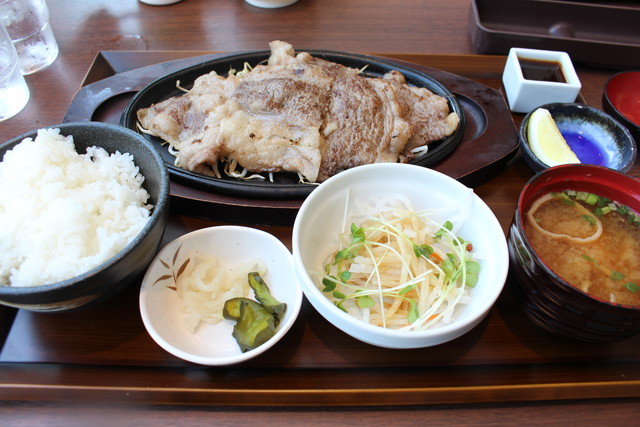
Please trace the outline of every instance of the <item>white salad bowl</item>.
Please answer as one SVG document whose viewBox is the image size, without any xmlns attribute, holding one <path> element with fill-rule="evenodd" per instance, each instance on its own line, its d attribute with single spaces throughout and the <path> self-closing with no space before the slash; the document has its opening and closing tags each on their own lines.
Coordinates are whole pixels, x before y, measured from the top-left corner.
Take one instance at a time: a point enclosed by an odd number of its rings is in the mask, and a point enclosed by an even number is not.
<svg viewBox="0 0 640 427">
<path fill-rule="evenodd" d="M 295 279 L 291 254 L 284 244 L 271 234 L 254 228 L 238 226 L 218 226 L 198 230 L 177 238 L 165 246 L 158 254 L 149 267 L 142 283 L 139 300 L 141 316 L 147 331 L 160 347 L 177 357 L 200 365 L 219 366 L 236 364 L 260 355 L 277 343 L 287 332 L 295 322 L 302 304 L 302 293 Z M 255 260 L 259 260 L 266 265 L 266 274 L 263 278 L 276 299 L 287 304 L 285 315 L 278 326 L 275 335 L 262 345 L 243 353 L 232 335 L 234 321 L 224 319 L 217 323 L 202 323 L 193 333 L 187 325 L 183 302 L 175 288 L 174 278 L 187 259 L 193 260 L 197 252 L 213 255 L 224 268 Z"/>
<path fill-rule="evenodd" d="M 294 265 L 298 280 L 306 297 L 317 311 L 328 321 L 349 335 L 366 343 L 385 348 L 419 348 L 437 345 L 459 337 L 478 325 L 488 313 L 499 296 L 505 284 L 509 265 L 507 246 L 504 232 L 492 211 L 470 188 L 439 172 L 415 165 L 394 163 L 380 163 L 358 167 L 341 172 L 323 183 L 308 196 L 302 205 L 294 223 L 292 242 Z M 471 291 L 470 303 L 457 306 L 453 322 L 418 331 L 388 329 L 373 325 L 351 316 L 332 303 L 322 292 L 319 277 L 323 271 L 327 256 L 338 244 L 338 236 L 345 226 L 345 210 L 351 210 L 356 200 L 368 200 L 400 193 L 408 198 L 416 211 L 428 209 L 452 208 L 445 218 L 429 217 L 440 222 L 451 220 L 460 226 L 457 235 L 473 244 L 473 248 L 478 257 L 481 268 L 476 286 Z"/>
</svg>

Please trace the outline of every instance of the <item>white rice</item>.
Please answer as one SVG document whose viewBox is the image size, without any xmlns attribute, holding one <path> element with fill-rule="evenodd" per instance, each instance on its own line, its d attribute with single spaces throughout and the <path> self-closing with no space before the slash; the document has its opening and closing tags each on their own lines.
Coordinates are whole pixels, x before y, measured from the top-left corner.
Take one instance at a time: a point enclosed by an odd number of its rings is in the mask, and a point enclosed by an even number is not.
<svg viewBox="0 0 640 427">
<path fill-rule="evenodd" d="M 146 203 L 150 195 L 141 187 L 144 179 L 130 154 L 117 152 L 111 155 L 99 147 L 89 147 L 86 154 L 78 154 L 75 149 L 72 136 L 62 136 L 59 129 L 40 129 L 35 140 L 27 138 L 6 153 L 0 167 L 0 284 L 21 287 L 42 285 L 68 279 L 88 271 L 113 257 L 138 235 L 149 219 L 151 206 Z"/>
</svg>

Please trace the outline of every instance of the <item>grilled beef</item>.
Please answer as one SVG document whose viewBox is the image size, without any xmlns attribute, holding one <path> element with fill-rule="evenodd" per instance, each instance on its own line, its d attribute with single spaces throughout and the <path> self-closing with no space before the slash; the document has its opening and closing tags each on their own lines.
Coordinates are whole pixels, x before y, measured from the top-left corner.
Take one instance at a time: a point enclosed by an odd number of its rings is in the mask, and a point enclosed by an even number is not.
<svg viewBox="0 0 640 427">
<path fill-rule="evenodd" d="M 177 164 L 185 169 L 213 176 L 219 161 L 236 161 L 239 165 L 252 172 L 271 172 L 288 171 L 297 172 L 310 182 L 320 182 L 344 169 L 367 163 L 409 161 L 414 155 L 414 149 L 449 136 L 457 129 L 459 122 L 457 114 L 450 112 L 446 99 L 425 89 L 409 86 L 400 72 L 390 72 L 382 78 L 365 78 L 358 70 L 311 56 L 305 52 L 295 55 L 292 45 L 276 40 L 270 44 L 271 54 L 267 64 L 258 65 L 249 72 L 222 77 L 213 72 L 198 78 L 189 92 L 138 111 L 138 119 L 142 128 L 168 142 L 177 152 Z"/>
</svg>

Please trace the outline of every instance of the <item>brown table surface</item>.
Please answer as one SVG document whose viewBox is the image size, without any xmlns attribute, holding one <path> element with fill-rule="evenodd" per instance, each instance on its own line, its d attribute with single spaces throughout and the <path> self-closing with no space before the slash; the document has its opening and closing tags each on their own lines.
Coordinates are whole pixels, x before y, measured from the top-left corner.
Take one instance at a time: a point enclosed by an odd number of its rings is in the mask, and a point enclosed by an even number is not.
<svg viewBox="0 0 640 427">
<path fill-rule="evenodd" d="M 0 307 L 0 336 L 3 358 L 0 362 L 0 414 L 4 425 L 73 424 L 87 423 L 187 425 L 207 422 L 222 425 L 258 421 L 265 425 L 341 424 L 345 425 L 396 424 L 530 424 L 569 423 L 631 425 L 640 413 L 640 341 L 635 338 L 615 345 L 597 346 L 552 337 L 531 325 L 517 310 L 506 291 L 486 321 L 460 341 L 403 355 L 410 363 L 399 369 L 398 353 L 374 348 L 313 326 L 327 326 L 311 307 L 306 306 L 301 321 L 274 354 L 290 356 L 285 360 L 265 356 L 252 365 L 220 369 L 189 366 L 159 350 L 136 321 L 105 321 L 111 308 L 135 313 L 135 289 L 97 308 L 95 322 L 88 314 L 38 315 Z M 152 7 L 133 0 L 94 0 L 90 2 L 49 0 L 52 25 L 62 51 L 58 60 L 49 68 L 27 78 L 32 100 L 20 114 L 0 124 L 1 142 L 40 126 L 58 124 L 81 85 L 145 63 L 215 52 L 265 49 L 269 40 L 284 39 L 297 47 L 380 54 L 450 71 L 500 90 L 499 72 L 505 58 L 498 56 L 477 56 L 469 36 L 469 0 L 302 0 L 288 8 L 273 10 L 255 8 L 240 0 L 185 0 L 172 6 Z M 506 232 L 520 187 L 533 175 L 518 156 L 506 168 L 474 189 L 492 208 Z M 593 69 L 578 63 L 584 101 L 599 108 L 603 83 L 615 70 Z M 173 213 L 165 240 L 191 230 L 219 223 Z M 290 227 L 262 227 L 290 245 Z M 299 341 L 315 345 L 319 352 L 311 356 L 297 346 Z M 71 321 L 81 321 L 75 337 Z M 630 174 L 640 176 L 637 165 Z M 523 117 L 513 115 L 515 124 Z"/>
</svg>

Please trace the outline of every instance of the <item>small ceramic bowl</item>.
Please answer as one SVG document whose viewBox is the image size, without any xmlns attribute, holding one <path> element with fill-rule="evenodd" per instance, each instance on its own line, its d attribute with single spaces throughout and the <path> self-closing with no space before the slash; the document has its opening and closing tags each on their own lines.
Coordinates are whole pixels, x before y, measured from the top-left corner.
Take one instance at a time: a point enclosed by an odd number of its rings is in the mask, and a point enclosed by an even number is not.
<svg viewBox="0 0 640 427">
<path fill-rule="evenodd" d="M 533 323 L 550 332 L 578 340 L 590 342 L 610 342 L 624 339 L 640 333 L 640 308 L 615 304 L 592 297 L 565 281 L 549 268 L 533 249 L 524 230 L 525 215 L 532 203 L 544 194 L 570 189 L 593 193 L 621 203 L 640 213 L 640 181 L 610 169 L 591 165 L 573 164 L 552 167 L 536 175 L 525 185 L 518 198 L 515 215 L 508 236 L 510 267 L 508 285 L 516 301 Z"/>
<path fill-rule="evenodd" d="M 581 88 L 581 84 L 568 54 L 564 52 L 519 48 L 511 48 L 509 52 L 503 73 L 502 81 L 511 111 L 518 113 L 528 113 L 540 105 L 555 102 L 561 102 L 566 103 L 575 101 Z"/>
<path fill-rule="evenodd" d="M 168 5 L 180 2 L 182 0 L 138 0 L 143 3 L 155 6 L 161 6 Z"/>
<path fill-rule="evenodd" d="M 158 254 L 149 267 L 142 283 L 139 300 L 140 310 L 144 325 L 150 335 L 163 349 L 179 358 L 202 365 L 216 366 L 237 364 L 258 356 L 276 344 L 287 332 L 295 322 L 302 304 L 302 292 L 295 279 L 291 254 L 281 241 L 269 233 L 254 228 L 237 226 L 219 226 L 198 230 L 180 237 L 166 245 Z M 203 323 L 193 332 L 188 328 L 183 310 L 183 302 L 175 289 L 175 278 L 181 266 L 188 260 L 192 261 L 197 252 L 211 254 L 224 266 L 232 267 L 253 260 L 260 260 L 266 265 L 267 271 L 263 277 L 274 297 L 287 305 L 285 316 L 278 326 L 275 335 L 261 346 L 243 353 L 232 335 L 234 321 L 223 319 L 217 323 Z"/>
<path fill-rule="evenodd" d="M 307 299 L 322 316 L 342 331 L 363 342 L 386 348 L 419 348 L 433 346 L 458 338 L 478 325 L 487 314 L 502 291 L 508 268 L 507 250 L 504 232 L 492 211 L 473 191 L 452 178 L 431 169 L 409 164 L 378 163 L 354 168 L 341 172 L 318 186 L 304 201 L 294 223 L 292 242 L 295 270 L 300 284 Z M 473 248 L 479 254 L 492 254 L 479 260 L 481 266 L 478 284 L 472 289 L 470 302 L 460 307 L 455 319 L 450 323 L 424 330 L 402 330 L 383 328 L 354 317 L 341 310 L 321 291 L 319 272 L 323 271 L 327 255 L 337 246 L 339 234 L 343 231 L 345 211 L 351 210 L 360 202 L 395 195 L 401 195 L 408 198 L 416 211 L 442 208 L 439 218 L 436 213 L 431 219 L 443 222 L 448 219 L 458 222 L 455 217 L 459 219 L 459 236 L 473 243 Z"/>
<path fill-rule="evenodd" d="M 551 103 L 538 107 L 549 110 L 558 128 L 570 147 L 582 163 L 608 167 L 624 173 L 630 170 L 634 163 L 637 155 L 636 143 L 627 129 L 607 114 L 595 108 L 580 104 Z M 530 147 L 527 136 L 527 128 L 532 112 L 527 114 L 521 123 L 519 131 L 523 156 L 526 162 L 535 173 L 550 167 L 535 156 Z"/>
<path fill-rule="evenodd" d="M 299 0 L 244 0 L 248 3 L 253 6 L 263 8 L 279 8 L 288 6 L 294 4 Z"/>
<path fill-rule="evenodd" d="M 606 82 L 602 100 L 603 109 L 627 128 L 635 139 L 637 144 L 640 140 L 640 70 L 636 71 L 627 71 L 618 73 L 609 78 Z"/>
<path fill-rule="evenodd" d="M 59 128 L 62 135 L 73 135 L 76 151 L 83 154 L 89 146 L 100 146 L 110 153 L 119 152 L 132 154 L 136 165 L 145 178 L 143 186 L 150 195 L 149 203 L 154 205 L 150 218 L 137 237 L 111 259 L 80 275 L 60 282 L 30 287 L 13 287 L 0 283 L 0 303 L 19 308 L 41 312 L 52 312 L 72 310 L 107 299 L 140 280 L 159 247 L 163 236 L 169 211 L 169 176 L 162 158 L 151 144 L 135 132 L 125 128 L 107 123 L 89 122 L 55 124 L 49 128 Z M 37 130 L 17 137 L 0 146 L 0 158 L 25 138 L 36 138 Z M 42 214 L 46 215 L 48 211 L 44 208 Z"/>
</svg>

